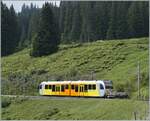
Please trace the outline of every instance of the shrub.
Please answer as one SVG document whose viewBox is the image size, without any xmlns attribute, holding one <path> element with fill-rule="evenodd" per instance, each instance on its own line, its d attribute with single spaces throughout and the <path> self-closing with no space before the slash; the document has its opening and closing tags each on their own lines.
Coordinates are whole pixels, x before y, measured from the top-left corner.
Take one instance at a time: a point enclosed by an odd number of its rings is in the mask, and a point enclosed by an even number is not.
<svg viewBox="0 0 150 121">
<path fill-rule="evenodd" d="M 13 99 L 13 103 L 20 104 L 23 102 L 28 100 L 28 98 L 26 97 L 16 97 Z"/>
<path fill-rule="evenodd" d="M 120 92 L 124 92 L 125 90 L 125 84 L 119 83 L 116 85 L 116 91 Z"/>
<path fill-rule="evenodd" d="M 8 98 L 2 98 L 2 108 L 6 108 L 7 107 L 11 104 L 11 100 Z"/>
</svg>

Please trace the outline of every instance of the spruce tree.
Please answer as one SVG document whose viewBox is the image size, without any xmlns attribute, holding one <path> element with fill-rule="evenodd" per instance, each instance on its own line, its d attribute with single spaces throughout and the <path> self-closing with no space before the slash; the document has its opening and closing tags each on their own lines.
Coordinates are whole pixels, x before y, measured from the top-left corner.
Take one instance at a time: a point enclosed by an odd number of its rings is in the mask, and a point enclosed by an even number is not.
<svg viewBox="0 0 150 121">
<path fill-rule="evenodd" d="M 18 35 L 19 37 L 18 30 L 19 32 L 18 28 L 18 25 L 17 16 L 14 9 L 12 5 L 11 5 L 10 9 L 7 8 L 5 4 L 1 3 L 2 7 L 2 33 L 2 56 L 4 56 L 14 53 L 16 50 L 17 45 L 19 40 Z"/>
<path fill-rule="evenodd" d="M 29 44 L 31 44 L 31 40 L 34 35 L 38 32 L 38 28 L 39 22 L 40 12 L 38 8 L 32 8 L 35 9 L 32 14 L 29 22 L 28 34 L 28 38 Z"/>
<path fill-rule="evenodd" d="M 49 3 L 45 3 L 42 8 L 40 20 L 39 25 L 39 29 L 37 30 L 39 30 L 33 41 L 33 49 L 31 54 L 36 57 L 39 56 L 47 55 L 53 53 L 57 51 L 59 42 L 59 33 L 57 24 L 55 22 L 54 16 Z"/>
<path fill-rule="evenodd" d="M 87 34 L 88 42 L 91 41 L 97 40 L 96 39 L 96 30 L 95 32 L 96 28 L 96 11 L 94 11 L 94 7 L 95 3 L 93 2 L 87 2 L 86 10 L 87 12 Z"/>
<path fill-rule="evenodd" d="M 77 6 L 76 5 L 73 13 L 73 21 L 72 19 L 73 23 L 72 21 L 72 27 L 70 35 L 70 38 L 74 41 L 78 41 L 80 39 L 81 27 L 81 20 L 80 11 L 80 7 L 78 3 Z"/>
<path fill-rule="evenodd" d="M 6 5 L 1 2 L 1 55 L 4 56 L 8 54 L 9 52 L 9 37 L 8 33 L 9 29 L 9 20 L 8 22 L 9 18 L 9 11 Z"/>
<path fill-rule="evenodd" d="M 143 36 L 144 24 L 143 17 L 140 5 L 142 3 L 138 2 L 133 2 L 130 7 L 128 11 L 128 19 L 129 33 L 129 37 L 141 37 Z"/>
<path fill-rule="evenodd" d="M 117 6 L 115 2 L 112 3 L 112 4 L 110 16 L 109 27 L 107 33 L 107 39 L 115 39 L 116 37 L 116 27 L 117 27 L 116 23 L 117 19 L 116 18 L 117 10 Z"/>
<path fill-rule="evenodd" d="M 18 30 L 19 32 L 18 23 L 18 19 L 13 6 L 12 4 L 10 7 L 10 22 L 11 20 L 10 24 L 9 29 L 10 27 L 10 40 L 12 43 L 11 47 L 12 45 L 12 52 L 15 52 L 17 46 L 19 41 L 19 34 Z"/>
<path fill-rule="evenodd" d="M 147 1 L 142 1 L 144 2 L 140 2 L 140 9 L 142 13 L 141 13 L 143 17 L 143 24 L 144 22 L 143 27 L 144 25 L 143 29 L 144 27 L 143 31 L 143 35 L 141 36 L 148 36 L 149 34 L 149 2 Z"/>
<path fill-rule="evenodd" d="M 128 32 L 127 17 L 127 12 L 129 5 L 127 1 L 123 2 L 117 2 L 117 15 L 116 19 L 117 17 L 116 24 L 116 39 L 128 38 Z"/>
<path fill-rule="evenodd" d="M 64 31 L 64 25 L 65 17 L 66 9 L 65 2 L 66 4 L 65 0 L 63 3 L 61 0 L 60 4 L 59 15 L 59 24 L 60 32 L 63 33 Z"/>
<path fill-rule="evenodd" d="M 102 1 L 100 2 L 98 1 L 95 6 L 96 16 L 96 31 L 97 39 L 101 40 L 105 40 L 106 38 L 106 34 L 108 29 L 109 15 L 111 3 L 106 1 Z"/>
<path fill-rule="evenodd" d="M 71 35 L 72 22 L 73 14 L 73 6 L 71 2 L 72 1 L 66 1 L 66 7 L 67 5 L 66 12 L 64 22 L 64 27 L 63 40 L 68 43 L 72 41 L 70 34 Z"/>
</svg>

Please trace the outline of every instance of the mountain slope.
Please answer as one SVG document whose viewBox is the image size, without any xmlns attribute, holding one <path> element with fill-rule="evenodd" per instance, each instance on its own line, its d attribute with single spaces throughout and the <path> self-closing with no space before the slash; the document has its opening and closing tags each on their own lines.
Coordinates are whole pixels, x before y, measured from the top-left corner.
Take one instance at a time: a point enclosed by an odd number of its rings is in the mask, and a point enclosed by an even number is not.
<svg viewBox="0 0 150 121">
<path fill-rule="evenodd" d="M 29 56 L 30 49 L 26 49 L 12 55 L 2 58 L 2 93 L 7 94 L 23 94 L 21 93 L 30 94 L 38 94 L 37 87 L 41 81 L 54 80 L 58 79 L 63 80 L 82 80 L 95 79 L 102 79 L 113 80 L 114 85 L 117 90 L 127 90 L 131 92 L 136 92 L 137 76 L 137 66 L 138 60 L 140 63 L 140 67 L 142 79 L 141 84 L 141 88 L 143 95 L 148 96 L 148 38 L 139 38 L 135 39 L 118 40 L 104 41 L 99 41 L 91 43 L 79 44 L 64 45 L 60 45 L 60 48 L 58 52 L 52 55 L 35 58 Z"/>
</svg>

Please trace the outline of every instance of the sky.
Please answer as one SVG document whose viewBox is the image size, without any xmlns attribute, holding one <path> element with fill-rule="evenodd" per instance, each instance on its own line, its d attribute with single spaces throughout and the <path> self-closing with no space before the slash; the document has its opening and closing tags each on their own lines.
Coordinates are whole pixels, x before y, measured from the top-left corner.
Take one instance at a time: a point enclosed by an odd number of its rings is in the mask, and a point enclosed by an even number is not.
<svg viewBox="0 0 150 121">
<path fill-rule="evenodd" d="M 44 3 L 47 2 L 51 2 L 55 4 L 56 1 L 56 5 L 59 6 L 60 2 L 59 0 L 55 1 L 57 0 L 25 0 L 27 1 L 23 0 L 2 0 L 4 4 L 5 3 L 6 4 L 8 8 L 13 4 L 14 8 L 16 12 L 21 12 L 21 8 L 24 3 L 27 5 L 30 5 L 32 2 L 34 6 L 36 3 L 36 7 L 37 5 L 40 9 Z"/>
</svg>

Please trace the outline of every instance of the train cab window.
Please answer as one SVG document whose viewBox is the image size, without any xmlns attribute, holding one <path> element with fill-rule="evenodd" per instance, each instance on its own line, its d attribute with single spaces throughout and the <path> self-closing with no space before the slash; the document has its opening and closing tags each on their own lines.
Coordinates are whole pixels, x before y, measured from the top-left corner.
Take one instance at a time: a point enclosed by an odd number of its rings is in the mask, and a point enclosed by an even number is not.
<svg viewBox="0 0 150 121">
<path fill-rule="evenodd" d="M 45 85 L 45 89 L 48 89 L 48 85 Z"/>
<path fill-rule="evenodd" d="M 42 89 L 42 85 L 39 85 L 39 89 Z"/>
<path fill-rule="evenodd" d="M 49 89 L 53 88 L 51 87 L 53 86 L 49 85 Z"/>
<path fill-rule="evenodd" d="M 61 85 L 61 91 L 64 92 L 64 85 Z"/>
<path fill-rule="evenodd" d="M 68 85 L 65 85 L 65 89 L 68 89 Z"/>
<path fill-rule="evenodd" d="M 87 91 L 88 89 L 88 85 L 84 85 L 84 90 Z"/>
<path fill-rule="evenodd" d="M 74 85 L 71 85 L 71 89 L 74 89 Z"/>
<path fill-rule="evenodd" d="M 90 90 L 92 89 L 90 83 L 88 86 L 89 91 Z"/>
<path fill-rule="evenodd" d="M 52 85 L 52 91 L 55 91 L 55 85 Z"/>
<path fill-rule="evenodd" d="M 104 89 L 103 85 L 101 83 L 100 85 L 100 89 Z"/>
<path fill-rule="evenodd" d="M 92 86 L 93 91 L 94 90 L 96 89 L 96 85 L 94 83 Z"/>
<path fill-rule="evenodd" d="M 75 92 L 78 92 L 78 85 L 76 85 L 75 88 Z"/>
</svg>

